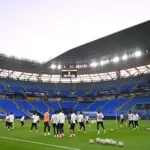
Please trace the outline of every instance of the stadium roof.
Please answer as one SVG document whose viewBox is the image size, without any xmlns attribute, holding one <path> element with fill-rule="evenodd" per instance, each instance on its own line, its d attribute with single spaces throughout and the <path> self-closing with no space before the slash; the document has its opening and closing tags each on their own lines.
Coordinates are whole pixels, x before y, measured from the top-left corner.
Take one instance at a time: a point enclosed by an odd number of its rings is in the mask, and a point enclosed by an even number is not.
<svg viewBox="0 0 150 150">
<path fill-rule="evenodd" d="M 119 53 L 123 53 L 134 51 L 137 49 L 144 50 L 149 50 L 150 48 L 150 20 L 140 24 L 113 34 L 105 37 L 80 46 L 72 49 L 55 58 L 54 59 L 49 61 L 48 63 L 57 62 L 63 63 L 68 63 L 72 64 L 76 63 L 80 63 L 88 61 L 95 59 L 102 59 L 106 57 L 109 57 L 113 55 L 118 55 Z"/>
<path fill-rule="evenodd" d="M 25 60 L 21 60 L 14 58 L 16 57 L 11 57 L 11 58 L 4 55 L 0 55 L 0 69 L 14 70 L 15 71 L 30 73 L 56 75 L 60 75 L 60 69 L 54 69 L 50 68 L 51 63 L 52 64 L 61 65 L 63 70 L 63 68 L 68 69 L 76 68 L 79 70 L 79 74 L 81 75 L 95 73 L 101 73 L 114 71 L 120 69 L 127 69 L 150 64 L 150 21 L 148 21 L 143 23 L 108 36 L 94 41 L 70 50 L 59 56 L 51 60 L 44 64 L 41 64 L 36 62 Z M 145 55 L 141 55 L 143 56 L 139 58 L 132 57 L 134 58 L 130 59 L 126 62 L 127 61 L 122 61 L 118 63 L 111 63 L 105 66 L 100 66 L 93 68 L 90 67 L 90 63 L 94 61 L 107 60 L 109 60 L 116 56 L 120 57 L 124 54 L 128 54 L 129 55 L 133 54 L 136 50 L 140 50 Z M 77 65 L 84 65 L 85 63 L 86 68 L 77 68 Z"/>
</svg>

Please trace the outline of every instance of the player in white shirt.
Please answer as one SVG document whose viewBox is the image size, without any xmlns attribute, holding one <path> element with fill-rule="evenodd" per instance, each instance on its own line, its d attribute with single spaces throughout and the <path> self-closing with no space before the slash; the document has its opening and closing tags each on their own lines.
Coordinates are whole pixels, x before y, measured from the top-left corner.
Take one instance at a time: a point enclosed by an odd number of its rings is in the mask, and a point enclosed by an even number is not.
<svg viewBox="0 0 150 150">
<path fill-rule="evenodd" d="M 57 137 L 60 138 L 64 137 L 64 130 L 65 118 L 66 118 L 62 110 L 61 110 L 59 114 L 58 115 L 58 128 L 60 133 L 61 134 Z"/>
<path fill-rule="evenodd" d="M 104 135 L 106 132 L 106 130 L 103 123 L 104 114 L 103 116 L 102 112 L 98 111 L 97 116 L 97 127 L 98 133 L 96 134 L 100 134 L 100 131 L 99 126 L 100 124 L 103 129 L 104 131 Z"/>
<path fill-rule="evenodd" d="M 89 117 L 88 113 L 85 117 L 86 125 L 89 125 L 90 128 L 89 121 Z"/>
<path fill-rule="evenodd" d="M 53 124 L 54 136 L 55 138 L 58 134 L 58 127 L 57 127 L 59 119 L 58 116 L 57 112 L 55 111 L 51 118 L 52 124 Z"/>
<path fill-rule="evenodd" d="M 78 127 L 78 116 L 76 116 L 76 124 Z"/>
<path fill-rule="evenodd" d="M 40 119 L 39 115 L 35 115 L 37 116 L 37 124 L 39 124 L 40 120 Z M 40 126 L 41 125 L 39 125 L 39 126 Z"/>
<path fill-rule="evenodd" d="M 74 136 L 75 138 L 75 129 L 76 119 L 77 117 L 75 113 L 74 114 L 74 110 L 71 115 L 70 124 L 70 137 Z"/>
<path fill-rule="evenodd" d="M 9 115 L 7 114 L 5 118 L 5 127 L 8 128 L 9 124 Z"/>
<path fill-rule="evenodd" d="M 32 132 L 33 127 L 35 127 L 36 131 L 36 133 L 38 133 L 37 124 L 37 120 L 38 122 L 37 117 L 37 113 L 36 113 L 31 117 L 32 119 L 32 123 L 30 132 Z"/>
<path fill-rule="evenodd" d="M 78 116 L 78 120 L 80 127 L 79 132 L 79 134 L 83 126 L 84 133 L 86 133 L 85 128 L 84 122 L 84 118 L 82 114 L 82 112 L 80 112 L 80 114 Z"/>
<path fill-rule="evenodd" d="M 134 126 L 136 129 L 140 129 L 139 128 L 138 120 L 140 120 L 140 117 L 139 116 L 135 111 L 133 115 Z"/>
<path fill-rule="evenodd" d="M 25 116 L 22 116 L 20 120 L 21 124 L 20 128 L 21 126 L 21 129 L 24 125 L 25 120 Z"/>
<path fill-rule="evenodd" d="M 123 112 L 121 112 L 120 117 L 120 127 L 122 127 L 124 120 L 124 116 Z"/>
<path fill-rule="evenodd" d="M 130 111 L 129 110 L 128 117 L 129 122 L 128 126 L 130 128 L 131 123 L 134 130 L 134 128 L 133 115 L 134 114 Z"/>
<path fill-rule="evenodd" d="M 8 130 L 13 129 L 13 123 L 15 118 L 13 114 L 11 113 L 10 112 L 9 119 L 9 123 Z"/>
</svg>

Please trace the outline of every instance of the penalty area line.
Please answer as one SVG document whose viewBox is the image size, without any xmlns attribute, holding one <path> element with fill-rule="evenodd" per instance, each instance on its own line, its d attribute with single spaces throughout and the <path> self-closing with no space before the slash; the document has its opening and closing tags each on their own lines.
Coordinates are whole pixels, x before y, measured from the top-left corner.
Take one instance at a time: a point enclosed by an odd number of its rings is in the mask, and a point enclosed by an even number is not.
<svg viewBox="0 0 150 150">
<path fill-rule="evenodd" d="M 5 139 L 9 140 L 22 142 L 34 144 L 47 146 L 59 148 L 63 149 L 74 150 L 79 150 L 81 149 L 67 147 L 63 146 L 61 146 L 50 144 L 38 142 L 25 140 L 13 138 L 5 137 L 0 136 L 1 139 Z"/>
</svg>

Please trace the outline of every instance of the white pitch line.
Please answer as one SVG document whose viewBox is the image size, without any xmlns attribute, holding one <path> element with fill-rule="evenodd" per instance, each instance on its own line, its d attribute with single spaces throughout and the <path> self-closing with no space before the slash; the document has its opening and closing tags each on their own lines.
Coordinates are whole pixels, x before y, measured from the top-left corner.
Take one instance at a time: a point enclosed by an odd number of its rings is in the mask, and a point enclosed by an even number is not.
<svg viewBox="0 0 150 150">
<path fill-rule="evenodd" d="M 31 141 L 26 140 L 18 139 L 13 138 L 5 137 L 0 136 L 1 139 L 5 139 L 14 141 L 18 141 L 28 143 L 34 144 L 47 146 L 61 148 L 62 149 L 75 150 L 81 150 L 79 149 L 73 148 L 62 146 L 55 145 L 51 144 L 44 143 Z"/>
</svg>

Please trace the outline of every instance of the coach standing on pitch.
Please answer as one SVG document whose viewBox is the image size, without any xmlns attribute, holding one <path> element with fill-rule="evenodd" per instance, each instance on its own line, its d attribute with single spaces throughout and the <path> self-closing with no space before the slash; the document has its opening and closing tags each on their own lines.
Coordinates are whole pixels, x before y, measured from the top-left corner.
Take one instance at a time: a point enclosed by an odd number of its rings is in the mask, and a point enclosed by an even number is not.
<svg viewBox="0 0 150 150">
<path fill-rule="evenodd" d="M 44 134 L 46 137 L 46 130 L 48 127 L 48 135 L 50 135 L 50 131 L 49 118 L 50 120 L 49 109 L 44 115 Z"/>
</svg>

